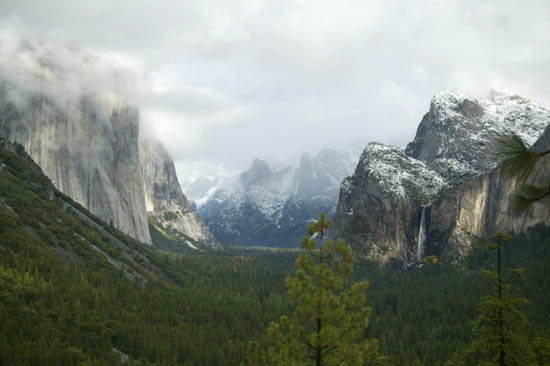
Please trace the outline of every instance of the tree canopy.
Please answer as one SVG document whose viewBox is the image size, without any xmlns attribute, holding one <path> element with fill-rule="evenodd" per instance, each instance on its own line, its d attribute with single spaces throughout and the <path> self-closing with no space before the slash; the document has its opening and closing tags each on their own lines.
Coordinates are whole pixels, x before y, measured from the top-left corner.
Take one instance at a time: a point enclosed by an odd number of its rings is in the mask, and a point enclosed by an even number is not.
<svg viewBox="0 0 550 366">
<path fill-rule="evenodd" d="M 351 248 L 342 240 L 334 241 L 325 237 L 333 222 L 322 213 L 318 220 L 308 226 L 307 236 L 302 239 L 301 246 L 303 251 L 296 261 L 296 271 L 294 277 L 285 279 L 290 298 L 297 304 L 294 313 L 291 317 L 281 316 L 279 323 L 271 322 L 268 332 L 274 344 L 268 351 L 268 364 L 279 365 L 314 365 L 318 366 L 343 365 L 384 365 L 386 359 L 378 353 L 378 341 L 365 338 L 365 331 L 368 325 L 371 309 L 366 306 L 365 292 L 369 284 L 364 281 L 347 286 L 346 281 L 352 274 L 354 261 Z M 249 352 L 248 365 L 261 364 L 266 360 L 257 349 L 257 345 L 252 342 Z"/>
</svg>

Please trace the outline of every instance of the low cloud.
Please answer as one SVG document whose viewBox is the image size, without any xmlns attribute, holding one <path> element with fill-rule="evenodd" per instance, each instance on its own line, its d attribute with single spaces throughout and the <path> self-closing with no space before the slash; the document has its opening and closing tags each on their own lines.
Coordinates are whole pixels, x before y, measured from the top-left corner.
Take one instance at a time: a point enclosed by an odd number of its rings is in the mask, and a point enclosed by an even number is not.
<svg viewBox="0 0 550 366">
<path fill-rule="evenodd" d="M 144 93 L 146 89 L 141 74 L 139 63 L 121 54 L 113 52 L 97 53 L 91 53 L 78 47 L 70 45 L 64 42 L 40 41 L 24 38 L 13 25 L 4 23 L 0 25 L 0 80 L 8 83 L 8 93 L 12 101 L 20 105 L 26 103 L 31 96 L 36 95 L 45 96 L 62 107 L 84 96 L 92 96 L 109 101 L 116 99 L 119 103 L 128 104 L 135 104 L 140 94 Z"/>
<path fill-rule="evenodd" d="M 246 0 L 231 1 L 215 0 L 173 2 L 164 0 L 148 3 L 100 0 L 83 3 L 54 0 L 42 3 L 30 0 L 5 0 L 0 5 L 0 13 L 29 37 L 71 42 L 101 55 L 112 50 L 135 62 L 149 84 L 138 99 L 146 133 L 158 135 L 179 163 L 201 161 L 214 166 L 221 164 L 233 170 L 245 169 L 254 157 L 282 160 L 301 151 L 316 152 L 322 148 L 343 146 L 358 137 L 402 146 L 410 141 L 434 94 L 441 89 L 461 89 L 475 97 L 486 98 L 493 87 L 519 93 L 550 107 L 550 48 L 550 1 L 538 0 L 521 3 L 515 0 L 464 0 L 434 1 L 377 0 L 365 1 L 292 0 L 288 1 Z M 117 87 L 99 77 L 96 82 L 109 89 Z M 60 58 L 71 55 L 70 51 L 63 51 Z M 83 84 L 94 84 L 94 79 Z"/>
</svg>

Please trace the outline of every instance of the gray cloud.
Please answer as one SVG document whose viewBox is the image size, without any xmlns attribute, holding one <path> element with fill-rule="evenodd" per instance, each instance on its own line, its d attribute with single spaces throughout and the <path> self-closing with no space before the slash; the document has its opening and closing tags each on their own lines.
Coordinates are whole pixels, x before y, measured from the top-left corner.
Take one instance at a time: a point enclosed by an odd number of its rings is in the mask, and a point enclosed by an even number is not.
<svg viewBox="0 0 550 366">
<path fill-rule="evenodd" d="M 474 96 L 485 97 L 493 87 L 520 93 L 550 106 L 550 49 L 550 1 L 536 0 L 522 3 L 514 0 L 382 1 L 349 0 L 345 1 L 309 0 L 299 1 L 225 0 L 132 2 L 97 0 L 93 2 L 6 0 L 0 4 L 0 15 L 26 37 L 68 42 L 101 54 L 116 53 L 137 61 L 151 86 L 139 98 L 146 131 L 158 135 L 179 162 L 180 172 L 187 175 L 186 162 L 244 170 L 254 156 L 281 159 L 304 150 L 314 152 L 322 147 L 340 146 L 358 138 L 401 145 L 410 140 L 434 93 L 444 88 L 461 89 Z"/>
<path fill-rule="evenodd" d="M 119 103 L 129 104 L 137 103 L 140 94 L 146 91 L 143 79 L 140 75 L 139 64 L 123 55 L 113 53 L 93 54 L 79 48 L 62 43 L 48 41 L 38 42 L 23 38 L 13 26 L 8 24 L 3 24 L 0 28 L 0 81 L 8 83 L 8 96 L 17 104 L 22 104 L 27 102 L 29 96 L 36 94 L 41 94 L 58 104 L 63 106 L 76 100 L 83 96 L 93 96 L 109 101 L 116 99 Z"/>
</svg>

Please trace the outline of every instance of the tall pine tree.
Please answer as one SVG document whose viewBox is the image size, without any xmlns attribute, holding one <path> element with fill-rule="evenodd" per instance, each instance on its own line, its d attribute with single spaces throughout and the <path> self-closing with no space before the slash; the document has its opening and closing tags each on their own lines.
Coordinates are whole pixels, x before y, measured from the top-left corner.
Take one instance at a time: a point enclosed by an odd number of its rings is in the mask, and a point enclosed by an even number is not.
<svg viewBox="0 0 550 366">
<path fill-rule="evenodd" d="M 495 366 L 523 366 L 534 365 L 532 353 L 525 339 L 521 334 L 521 329 L 525 321 L 525 315 L 517 308 L 528 301 L 516 295 L 518 287 L 503 281 L 502 251 L 502 243 L 511 238 L 508 234 L 497 233 L 489 237 L 488 249 L 496 251 L 496 271 L 482 270 L 483 275 L 494 285 L 494 293 L 485 297 L 479 305 L 479 314 L 474 322 L 473 329 L 474 339 L 466 349 L 456 353 L 453 358 L 447 362 L 445 366 L 472 365 Z M 522 277 L 522 269 L 513 269 L 509 271 Z"/>
<path fill-rule="evenodd" d="M 365 292 L 368 285 L 366 281 L 353 284 L 350 288 L 344 284 L 352 273 L 354 260 L 350 246 L 345 244 L 343 240 L 333 241 L 325 238 L 333 223 L 322 213 L 318 220 L 308 226 L 308 233 L 302 240 L 301 245 L 303 252 L 296 261 L 296 272 L 294 277 L 286 279 L 286 283 L 290 296 L 296 303 L 296 309 L 292 317 L 282 316 L 279 323 L 272 322 L 267 330 L 275 345 L 269 348 L 267 364 L 276 365 L 314 365 L 318 366 L 347 365 L 384 365 L 387 359 L 378 353 L 378 345 L 376 340 L 365 339 L 365 332 L 371 312 L 370 308 L 366 306 Z M 250 344 L 247 365 L 259 365 L 264 364 L 263 356 L 254 342 Z"/>
</svg>

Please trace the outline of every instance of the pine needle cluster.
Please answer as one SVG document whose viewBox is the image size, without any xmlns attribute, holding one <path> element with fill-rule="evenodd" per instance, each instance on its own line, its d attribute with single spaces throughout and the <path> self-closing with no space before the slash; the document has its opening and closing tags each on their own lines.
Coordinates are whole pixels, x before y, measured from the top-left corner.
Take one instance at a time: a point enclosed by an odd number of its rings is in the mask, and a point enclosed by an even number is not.
<svg viewBox="0 0 550 366">
<path fill-rule="evenodd" d="M 550 150 L 542 152 L 532 151 L 518 135 L 512 131 L 506 134 L 500 136 L 496 139 L 497 147 L 497 156 L 500 160 L 498 166 L 502 169 L 503 173 L 509 177 L 518 177 L 522 182 L 519 188 L 511 195 L 510 200 L 513 210 L 519 213 L 525 212 L 534 202 L 538 201 L 546 196 L 550 195 L 550 181 L 545 182 L 539 186 L 531 184 L 526 184 L 525 182 L 530 173 L 543 156 L 549 154 Z"/>
</svg>

